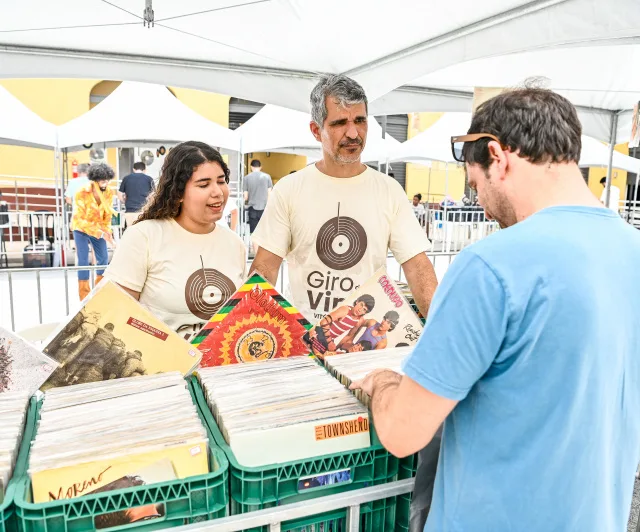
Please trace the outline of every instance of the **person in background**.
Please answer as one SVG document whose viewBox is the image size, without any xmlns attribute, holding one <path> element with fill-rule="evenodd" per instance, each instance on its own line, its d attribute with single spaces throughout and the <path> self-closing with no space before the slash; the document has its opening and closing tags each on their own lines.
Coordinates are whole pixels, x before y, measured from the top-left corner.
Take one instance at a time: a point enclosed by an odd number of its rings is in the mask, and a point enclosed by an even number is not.
<svg viewBox="0 0 640 532">
<path fill-rule="evenodd" d="M 475 189 L 488 218 L 495 219 L 503 229 L 460 251 L 438 288 L 420 341 L 403 363 L 403 376 L 387 370 L 373 372 L 352 386 L 370 395 L 375 429 L 383 445 L 397 457 L 409 456 L 425 445 L 445 420 L 435 490 L 424 532 L 455 530 L 479 532 L 627 531 L 636 468 L 640 457 L 640 299 L 629 293 L 629 287 L 640 286 L 640 233 L 602 205 L 587 187 L 579 167 L 582 128 L 575 108 L 566 98 L 545 89 L 524 88 L 505 92 L 478 106 L 467 135 L 451 138 L 454 158 L 464 163 L 470 188 Z M 419 470 L 413 496 L 420 496 Z"/>
<path fill-rule="evenodd" d="M 71 180 L 70 180 L 64 193 L 65 201 L 67 204 L 73 207 L 74 202 L 73 202 L 76 192 L 82 188 L 88 185 L 88 170 L 90 166 L 88 163 L 83 163 L 78 165 L 77 170 L 79 176 Z"/>
<path fill-rule="evenodd" d="M 245 202 L 248 206 L 247 214 L 250 230 L 250 234 L 253 234 L 258 224 L 261 219 L 267 204 L 268 197 L 273 185 L 271 176 L 261 171 L 261 162 L 255 158 L 250 164 L 252 171 L 245 177 L 243 182 L 244 198 Z"/>
<path fill-rule="evenodd" d="M 606 176 L 599 180 L 603 187 L 603 191 L 601 195 L 600 200 L 606 207 L 618 213 L 619 206 L 621 194 L 620 190 L 616 185 L 611 184 L 610 189 L 610 193 L 609 202 L 607 205 L 606 198 Z"/>
<path fill-rule="evenodd" d="M 118 196 L 121 202 L 124 203 L 126 212 L 124 216 L 127 228 L 131 226 L 139 216 L 150 194 L 154 191 L 155 187 L 154 181 L 149 175 L 145 174 L 146 166 L 143 162 L 136 162 L 133 166 L 133 172 L 124 177 L 120 185 Z"/>
<path fill-rule="evenodd" d="M 236 232 L 238 226 L 239 214 L 238 204 L 236 199 L 229 197 L 225 206 L 224 210 L 223 215 L 218 224 L 229 228 L 231 231 Z"/>
<path fill-rule="evenodd" d="M 125 232 L 105 274 L 107 278 L 115 282 L 188 341 L 212 317 L 243 283 L 246 277 L 246 249 L 240 237 L 219 223 L 229 196 L 229 170 L 221 154 L 208 144 L 189 140 L 174 147 L 165 158 L 156 191 L 136 222 Z"/>
<path fill-rule="evenodd" d="M 74 198 L 73 213 L 70 227 L 73 232 L 78 260 L 77 266 L 89 266 L 89 245 L 93 248 L 96 259 L 98 265 L 104 266 L 108 265 L 108 258 L 107 243 L 114 244 L 111 226 L 111 222 L 114 211 L 112 207 L 114 194 L 108 187 L 109 183 L 114 177 L 114 170 L 106 163 L 92 164 L 88 170 L 88 183 L 76 192 Z M 89 280 L 90 275 L 88 270 L 78 270 L 79 294 L 80 300 L 84 299 L 91 289 Z M 102 278 L 103 270 L 97 270 L 96 285 Z"/>
<path fill-rule="evenodd" d="M 425 214 L 425 209 L 423 204 L 421 203 L 422 199 L 422 194 L 418 193 L 413 196 L 412 207 L 414 214 L 420 223 L 422 224 L 424 220 Z"/>
</svg>

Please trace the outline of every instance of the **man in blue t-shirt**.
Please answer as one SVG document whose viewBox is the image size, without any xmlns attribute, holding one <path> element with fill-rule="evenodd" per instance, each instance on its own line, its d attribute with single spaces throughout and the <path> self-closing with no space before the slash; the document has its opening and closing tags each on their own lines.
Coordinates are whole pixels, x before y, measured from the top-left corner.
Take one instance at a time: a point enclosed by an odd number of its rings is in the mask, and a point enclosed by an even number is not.
<svg viewBox="0 0 640 532">
<path fill-rule="evenodd" d="M 146 166 L 143 162 L 136 162 L 133 166 L 133 173 L 124 177 L 121 183 L 118 194 L 120 201 L 124 203 L 126 212 L 125 215 L 126 226 L 128 227 L 136 221 L 145 205 L 148 197 L 155 188 L 154 181 L 149 175 L 145 174 Z"/>
<path fill-rule="evenodd" d="M 380 440 L 394 455 L 407 456 L 426 446 L 444 420 L 445 424 L 432 505 L 425 528 L 429 532 L 463 531 L 484 532 L 567 532 L 571 531 L 620 532 L 626 530 L 640 445 L 640 299 L 632 293 L 640 284 L 640 234 L 603 205 L 590 193 L 578 168 L 581 146 L 581 126 L 574 108 L 565 98 L 546 90 L 529 88 L 505 92 L 479 106 L 467 135 L 451 138 L 455 157 L 465 164 L 470 187 L 475 188 L 488 217 L 496 219 L 504 229 L 459 253 L 436 291 L 421 340 L 404 364 L 404 376 L 380 369 L 354 385 L 372 395 L 373 418 Z"/>
</svg>

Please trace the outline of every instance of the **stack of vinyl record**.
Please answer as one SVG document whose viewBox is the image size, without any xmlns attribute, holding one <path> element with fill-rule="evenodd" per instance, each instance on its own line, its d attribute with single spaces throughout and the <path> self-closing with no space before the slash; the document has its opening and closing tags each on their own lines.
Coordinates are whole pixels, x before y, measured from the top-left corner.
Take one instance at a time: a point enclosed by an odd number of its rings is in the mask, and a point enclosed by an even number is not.
<svg viewBox="0 0 640 532">
<path fill-rule="evenodd" d="M 402 373 L 401 365 L 404 360 L 414 348 L 412 347 L 400 347 L 402 348 L 387 349 L 374 351 L 344 354 L 328 357 L 324 361 L 326 367 L 329 372 L 345 386 L 348 388 L 352 382 L 362 379 L 368 374 L 377 369 L 388 369 L 398 373 Z M 356 390 L 355 395 L 366 406 L 370 406 L 370 397 L 361 390 Z"/>
<path fill-rule="evenodd" d="M 2 501 L 6 490 L 13 473 L 19 449 L 23 431 L 29 396 L 27 392 L 7 392 L 0 394 L 0 504 Z"/>
<path fill-rule="evenodd" d="M 198 373 L 210 408 L 223 436 L 241 465 L 249 467 L 268 465 L 357 449 L 370 446 L 368 411 L 347 390 L 312 359 L 307 356 L 268 360 L 254 364 L 240 364 L 199 369 Z"/>
<path fill-rule="evenodd" d="M 45 394 L 35 439 L 32 443 L 29 466 L 34 503 L 77 497 L 98 492 L 184 478 L 208 473 L 208 438 L 181 374 L 173 372 L 162 374 L 111 380 L 52 389 Z M 149 519 L 150 515 L 138 515 L 137 519 Z M 111 521 L 103 526 L 116 526 Z"/>
</svg>

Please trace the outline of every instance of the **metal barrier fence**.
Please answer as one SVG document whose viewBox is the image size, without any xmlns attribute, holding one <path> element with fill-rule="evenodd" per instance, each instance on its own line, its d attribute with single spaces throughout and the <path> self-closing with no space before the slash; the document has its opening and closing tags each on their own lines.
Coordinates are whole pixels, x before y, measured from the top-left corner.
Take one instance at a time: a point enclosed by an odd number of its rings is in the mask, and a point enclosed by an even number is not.
<svg viewBox="0 0 640 532">
<path fill-rule="evenodd" d="M 78 266 L 35 268 L 22 268 L 0 269 L 0 323 L 6 322 L 14 332 L 25 327 L 17 326 L 18 318 L 28 322 L 28 327 L 49 322 L 60 322 L 70 313 L 71 307 L 78 307 L 77 282 L 75 273 L 79 270 L 90 270 L 90 282 L 93 287 L 96 270 L 103 270 L 105 266 L 92 266 Z M 457 253 L 432 252 L 427 254 L 441 278 Z M 280 268 L 276 287 L 280 293 L 285 293 L 288 286 L 288 265 L 284 261 Z M 397 281 L 406 282 L 401 266 L 396 270 L 391 269 L 394 263 L 393 257 L 389 256 L 388 264 L 389 272 Z M 20 283 L 20 290 L 16 289 L 16 283 Z M 22 309 L 18 317 L 17 307 Z M 247 262 L 248 270 L 252 261 Z M 8 319 L 2 317 L 8 313 Z M 37 324 L 35 319 L 37 310 Z M 28 320 L 24 317 L 28 313 Z"/>
<path fill-rule="evenodd" d="M 307 517 L 337 510 L 347 508 L 346 525 L 342 532 L 358 532 L 360 528 L 360 507 L 364 504 L 413 492 L 414 478 L 391 482 L 383 485 L 363 488 L 344 493 L 336 494 L 300 502 L 218 519 L 207 522 L 181 526 L 175 530 L 182 532 L 237 532 L 258 527 L 269 526 L 269 532 L 281 532 L 283 522 Z"/>
</svg>

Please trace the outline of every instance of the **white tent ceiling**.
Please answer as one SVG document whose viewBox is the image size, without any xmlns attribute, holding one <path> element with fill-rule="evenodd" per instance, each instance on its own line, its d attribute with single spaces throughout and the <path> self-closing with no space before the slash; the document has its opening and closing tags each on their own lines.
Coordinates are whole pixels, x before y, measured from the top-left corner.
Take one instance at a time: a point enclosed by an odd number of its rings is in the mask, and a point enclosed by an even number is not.
<svg viewBox="0 0 640 532">
<path fill-rule="evenodd" d="M 321 158 L 321 147 L 319 142 L 315 140 L 310 130 L 311 116 L 307 113 L 271 105 L 266 105 L 248 121 L 236 130 L 241 139 L 241 149 L 242 153 L 267 152 L 276 152 L 303 155 L 317 159 Z M 397 140 L 388 135 L 382 140 L 382 129 L 374 117 L 370 116 L 368 122 L 368 132 L 366 144 L 362 156 L 362 160 L 367 162 L 376 161 L 384 161 L 388 153 L 397 148 L 400 144 Z"/>
<path fill-rule="evenodd" d="M 7 90 L 0 85 L 0 144 L 6 144 L 48 149 L 53 149 L 56 145 L 56 126 L 44 120 L 28 108 Z"/>
<path fill-rule="evenodd" d="M 390 162 L 410 162 L 420 164 L 430 161 L 437 161 L 449 163 L 456 163 L 451 152 L 450 138 L 457 135 L 466 134 L 471 122 L 471 113 L 445 113 L 436 123 L 426 130 L 403 143 L 390 153 Z M 579 166 L 584 167 L 607 167 L 609 160 L 609 147 L 596 139 L 582 135 L 582 148 Z M 640 160 L 625 155 L 614 151 L 612 167 L 636 173 L 640 173 Z"/>
<path fill-rule="evenodd" d="M 106 98 L 98 105 L 88 112 L 61 126 L 58 131 L 59 147 L 73 151 L 83 149 L 83 145 L 98 144 L 102 147 L 153 144 L 170 144 L 190 140 L 198 140 L 214 146 L 234 151 L 239 150 L 239 140 L 235 132 L 206 119 L 182 103 L 164 86 L 132 82 L 123 82 Z"/>
<path fill-rule="evenodd" d="M 443 2 L 436 0 L 407 0 L 399 3 L 386 0 L 198 0 L 153 0 L 156 24 L 152 29 L 142 27 L 143 0 L 56 0 L 26 0 L 0 3 L 0 77 L 90 77 L 100 79 L 126 79 L 209 90 L 252 100 L 307 110 L 309 92 L 319 72 L 344 72 L 362 82 L 372 102 L 372 113 L 406 112 L 406 93 L 388 95 L 389 91 L 453 64 L 499 55 L 567 46 L 588 42 L 594 46 L 627 42 L 640 36 L 640 2 L 634 0 L 499 0 Z M 460 110 L 461 100 L 424 93 L 420 101 L 441 107 L 427 110 Z M 596 73 L 576 90 L 590 90 Z M 376 99 L 386 95 L 386 101 L 377 108 Z M 617 91 L 617 77 L 608 89 Z"/>
</svg>

